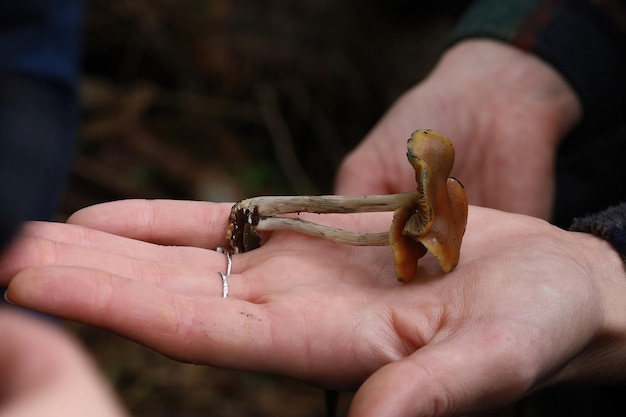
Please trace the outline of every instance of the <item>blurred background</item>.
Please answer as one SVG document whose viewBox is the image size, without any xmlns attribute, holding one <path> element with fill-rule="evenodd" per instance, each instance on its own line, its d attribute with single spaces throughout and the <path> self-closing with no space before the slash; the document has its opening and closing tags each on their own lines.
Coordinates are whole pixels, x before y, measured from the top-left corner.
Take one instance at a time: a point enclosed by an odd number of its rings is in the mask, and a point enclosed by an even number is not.
<svg viewBox="0 0 626 417">
<path fill-rule="evenodd" d="M 84 112 L 78 148 L 69 185 L 62 201 L 59 221 L 82 207 L 101 202 L 129 198 L 162 198 L 231 201 L 262 194 L 312 194 L 332 192 L 333 174 L 344 155 L 355 146 L 399 95 L 422 78 L 433 65 L 465 1 L 290 0 L 87 0 L 83 42 L 84 70 L 81 91 Z M 324 390 L 289 379 L 177 363 L 107 332 L 75 324 L 68 324 L 94 355 L 132 413 L 139 417 L 246 416 L 324 416 Z M 350 400 L 350 392 L 340 396 L 340 415 L 344 415 Z"/>
</svg>

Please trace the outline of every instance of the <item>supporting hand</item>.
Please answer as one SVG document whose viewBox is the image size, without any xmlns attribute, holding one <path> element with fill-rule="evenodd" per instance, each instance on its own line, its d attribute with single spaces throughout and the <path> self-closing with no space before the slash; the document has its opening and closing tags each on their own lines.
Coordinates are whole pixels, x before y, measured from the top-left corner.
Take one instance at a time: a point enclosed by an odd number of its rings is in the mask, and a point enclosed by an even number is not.
<svg viewBox="0 0 626 417">
<path fill-rule="evenodd" d="M 459 265 L 452 273 L 441 275 L 436 261 L 421 263 L 421 277 L 405 285 L 395 281 L 391 251 L 384 247 L 349 247 L 287 232 L 275 232 L 262 248 L 234 256 L 229 299 L 223 299 L 218 271 L 226 270 L 225 256 L 210 250 L 223 243 L 229 204 L 156 201 L 126 201 L 91 207 L 72 217 L 73 225 L 36 223 L 28 226 L 10 253 L 0 263 L 0 279 L 9 283 L 9 298 L 15 303 L 113 330 L 179 360 L 247 370 L 258 370 L 289 375 L 335 388 L 355 388 L 364 381 L 350 412 L 355 416 L 452 415 L 516 399 L 540 385 L 593 375 L 603 379 L 626 374 L 626 354 L 623 350 L 626 325 L 621 301 L 626 297 L 626 279 L 619 257 L 606 243 L 590 235 L 562 231 L 538 219 L 472 207 Z M 389 226 L 389 215 L 370 214 L 323 217 L 335 226 L 369 231 Z"/>
<path fill-rule="evenodd" d="M 578 121 L 581 114 L 581 107 L 576 95 L 560 74 L 538 58 L 509 45 L 495 41 L 474 39 L 462 42 L 450 49 L 427 78 L 402 96 L 373 129 L 362 143 L 343 162 L 337 178 L 337 193 L 350 195 L 395 193 L 415 190 L 413 174 L 404 161 L 406 142 L 411 132 L 417 129 L 434 129 L 451 139 L 456 149 L 456 161 L 452 175 L 460 179 L 466 188 L 470 204 L 547 218 L 550 214 L 553 196 L 553 163 L 559 142 Z"/>
</svg>

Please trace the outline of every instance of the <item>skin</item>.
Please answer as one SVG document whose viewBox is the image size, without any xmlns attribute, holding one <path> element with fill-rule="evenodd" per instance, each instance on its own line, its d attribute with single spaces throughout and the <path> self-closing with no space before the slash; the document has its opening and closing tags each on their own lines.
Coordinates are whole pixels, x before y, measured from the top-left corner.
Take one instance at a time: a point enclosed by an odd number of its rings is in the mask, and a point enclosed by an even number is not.
<svg viewBox="0 0 626 417">
<path fill-rule="evenodd" d="M 554 69 L 536 57 L 506 44 L 484 39 L 475 39 L 458 43 L 446 52 L 428 77 L 400 97 L 361 143 L 343 162 L 337 175 L 336 194 L 349 195 L 395 193 L 414 190 L 413 174 L 405 162 L 404 148 L 410 133 L 417 129 L 432 129 L 446 136 L 454 143 L 456 158 L 452 176 L 460 179 L 468 193 L 469 203 L 547 219 L 550 215 L 553 197 L 554 159 L 559 142 L 579 121 L 582 114 L 580 102 L 572 89 Z"/>
<path fill-rule="evenodd" d="M 229 299 L 222 299 L 219 272 L 226 268 L 225 255 L 214 252 L 216 246 L 225 244 L 224 235 L 230 205 L 199 202 L 153 201 L 123 201 L 87 208 L 72 216 L 70 224 L 30 223 L 0 264 L 0 283 L 9 285 L 8 297 L 14 303 L 112 330 L 178 360 L 246 370 L 260 370 L 297 377 L 332 388 L 358 389 L 349 416 L 450 416 L 513 401 L 538 387 L 574 380 L 609 382 L 626 375 L 626 319 L 622 301 L 626 296 L 626 278 L 620 258 L 607 243 L 590 235 L 563 231 L 539 219 L 471 206 L 459 266 L 451 273 L 442 275 L 435 259 L 426 257 L 420 264 L 420 277 L 404 285 L 395 280 L 392 251 L 387 247 L 350 247 L 287 232 L 275 232 L 261 248 L 234 256 Z M 390 214 L 323 215 L 327 224 L 366 232 L 390 226 Z"/>
<path fill-rule="evenodd" d="M 2 338 L 0 344 L 0 417 L 60 416 L 71 417 L 93 416 L 100 417 L 122 417 L 127 415 L 98 374 L 93 364 L 74 341 L 56 327 L 39 319 L 5 306 L 0 308 L 0 331 Z"/>
</svg>

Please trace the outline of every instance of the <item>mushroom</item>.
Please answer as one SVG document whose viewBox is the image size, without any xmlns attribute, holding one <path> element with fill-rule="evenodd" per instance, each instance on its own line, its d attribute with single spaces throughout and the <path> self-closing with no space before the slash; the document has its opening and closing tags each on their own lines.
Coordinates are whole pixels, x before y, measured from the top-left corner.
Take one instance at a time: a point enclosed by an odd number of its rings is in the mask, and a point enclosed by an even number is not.
<svg viewBox="0 0 626 417">
<path fill-rule="evenodd" d="M 242 200 L 232 207 L 229 219 L 227 238 L 235 252 L 245 252 L 259 247 L 261 243 L 259 232 L 280 230 L 297 232 L 338 243 L 363 246 L 377 246 L 390 245 L 394 254 L 395 270 L 398 280 L 407 281 L 414 277 L 419 259 L 429 251 L 437 258 L 443 271 L 450 272 L 455 268 L 459 260 L 461 243 L 467 222 L 468 202 L 464 188 L 458 180 L 449 176 L 454 162 L 454 149 L 452 143 L 444 136 L 432 130 L 416 130 L 407 142 L 407 157 L 415 172 L 417 191 L 385 195 L 347 196 L 264 196 Z M 374 233 L 361 233 L 322 225 L 297 218 L 279 216 L 285 214 L 305 212 L 318 213 L 341 213 L 378 212 L 394 211 L 390 232 Z"/>
</svg>

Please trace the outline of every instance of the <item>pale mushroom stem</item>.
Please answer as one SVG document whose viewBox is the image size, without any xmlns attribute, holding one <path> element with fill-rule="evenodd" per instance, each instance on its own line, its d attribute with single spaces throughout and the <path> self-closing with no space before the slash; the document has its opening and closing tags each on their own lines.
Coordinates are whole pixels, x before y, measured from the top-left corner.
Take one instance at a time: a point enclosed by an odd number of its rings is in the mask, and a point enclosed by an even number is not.
<svg viewBox="0 0 626 417">
<path fill-rule="evenodd" d="M 265 196 L 249 198 L 236 203 L 232 210 L 256 211 L 260 217 L 264 217 L 282 214 L 306 212 L 315 213 L 348 213 L 393 211 L 400 207 L 408 204 L 416 198 L 418 192 L 403 193 L 384 195 L 346 196 L 329 195 L 319 196 Z"/>
<path fill-rule="evenodd" d="M 301 233 L 310 236 L 327 240 L 336 243 L 346 244 L 356 246 L 382 246 L 389 245 L 389 232 L 367 233 L 355 232 L 323 225 L 295 218 L 277 217 L 262 217 L 256 226 L 256 231 L 289 231 Z"/>
<path fill-rule="evenodd" d="M 418 196 L 418 192 L 409 192 L 388 195 L 344 196 L 327 195 L 323 196 L 264 196 L 245 199 L 235 204 L 231 211 L 231 226 L 229 230 L 229 238 L 233 247 L 237 250 L 248 250 L 248 247 L 257 247 L 260 242 L 253 236 L 262 231 L 291 231 L 325 239 L 333 242 L 359 246 L 378 246 L 389 245 L 389 232 L 377 233 L 367 233 L 355 232 L 322 225 L 300 219 L 288 217 L 275 217 L 279 215 L 305 212 L 314 213 L 353 213 L 394 211 L 401 207 L 408 207 Z"/>
</svg>

